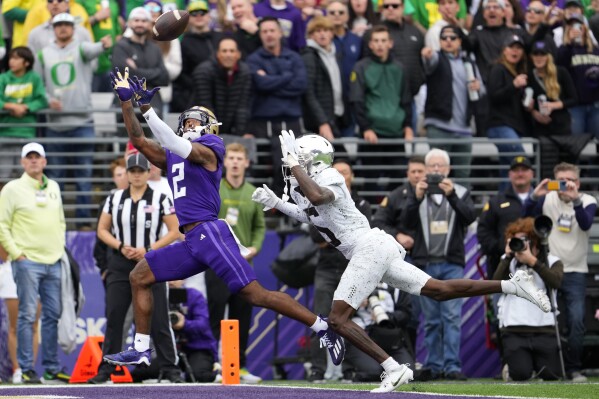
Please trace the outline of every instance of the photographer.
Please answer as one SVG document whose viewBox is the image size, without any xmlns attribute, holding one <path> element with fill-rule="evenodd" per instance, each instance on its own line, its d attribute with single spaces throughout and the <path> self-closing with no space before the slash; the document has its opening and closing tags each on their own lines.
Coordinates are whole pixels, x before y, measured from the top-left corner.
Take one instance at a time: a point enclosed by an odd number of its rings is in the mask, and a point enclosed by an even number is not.
<svg viewBox="0 0 599 399">
<path fill-rule="evenodd" d="M 415 232 L 414 243 L 411 252 L 413 263 L 435 279 L 444 280 L 463 278 L 465 262 L 464 237 L 466 229 L 476 218 L 476 212 L 468 190 L 447 177 L 450 171 L 450 158 L 446 151 L 434 148 L 425 155 L 426 178 L 421 180 L 416 184 L 414 192 L 408 196 L 405 210 L 402 214 L 400 220 L 403 225 Z M 440 302 L 423 296 L 419 298 L 426 319 L 425 328 L 425 343 L 429 353 L 424 365 L 431 373 L 431 378 L 442 378 L 453 380 L 466 380 L 461 371 L 461 361 L 459 357 L 461 336 L 461 313 L 462 299 L 456 299 Z"/>
<path fill-rule="evenodd" d="M 555 331 L 555 318 L 553 313 L 545 313 L 524 299 L 503 294 L 498 303 L 498 314 L 504 358 L 509 369 L 509 377 L 516 382 L 538 377 L 547 380 L 556 380 L 561 375 L 559 353 Z M 505 230 L 506 241 L 505 254 L 502 258 L 493 276 L 494 280 L 501 280 L 520 269 L 524 269 L 533 274 L 536 286 L 549 291 L 560 287 L 563 275 L 563 263 L 555 256 L 541 253 L 540 239 L 534 230 L 534 218 L 521 218 L 509 224 Z M 556 291 L 552 291 L 551 296 L 554 303 L 556 299 Z"/>
<path fill-rule="evenodd" d="M 365 329 L 371 338 L 397 361 L 402 364 L 406 363 L 413 367 L 415 359 L 410 339 L 406 329 L 411 317 L 411 298 L 409 294 L 381 283 L 377 289 L 362 304 L 357 310 L 352 320 L 361 327 Z M 355 382 L 378 381 L 383 368 L 377 362 L 348 342 L 346 342 L 346 354 L 342 365 L 344 378 Z"/>
<path fill-rule="evenodd" d="M 213 367 L 218 358 L 217 349 L 217 344 L 210 327 L 209 314 L 206 300 L 200 292 L 192 288 L 184 288 L 182 280 L 168 282 L 171 291 L 178 290 L 185 291 L 181 303 L 175 303 L 171 298 L 169 315 L 173 329 L 176 333 L 177 343 L 181 345 L 197 382 L 213 382 L 216 376 Z M 191 380 L 190 376 L 186 376 L 187 381 Z"/>
</svg>

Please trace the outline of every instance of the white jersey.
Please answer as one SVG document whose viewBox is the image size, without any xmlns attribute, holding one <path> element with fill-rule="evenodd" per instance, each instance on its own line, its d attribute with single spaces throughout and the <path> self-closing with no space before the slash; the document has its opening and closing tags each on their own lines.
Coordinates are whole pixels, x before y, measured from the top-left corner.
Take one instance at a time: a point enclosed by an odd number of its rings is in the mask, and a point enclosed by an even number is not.
<svg viewBox="0 0 599 399">
<path fill-rule="evenodd" d="M 299 208 L 305 213 L 311 224 L 320 231 L 325 240 L 339 250 L 347 259 L 351 258 L 353 251 L 360 241 L 371 229 L 367 218 L 357 209 L 345 182 L 344 178 L 335 168 L 327 168 L 313 178 L 318 185 L 333 191 L 336 200 L 325 205 L 315 206 L 305 197 L 298 186 L 291 188 L 291 196 Z"/>
</svg>

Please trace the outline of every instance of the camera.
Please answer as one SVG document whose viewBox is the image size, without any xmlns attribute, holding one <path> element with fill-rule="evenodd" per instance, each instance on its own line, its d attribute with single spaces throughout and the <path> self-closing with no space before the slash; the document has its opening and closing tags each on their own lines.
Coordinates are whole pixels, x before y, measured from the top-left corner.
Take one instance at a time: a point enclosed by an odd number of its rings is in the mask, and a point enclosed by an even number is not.
<svg viewBox="0 0 599 399">
<path fill-rule="evenodd" d="M 179 321 L 180 314 L 185 315 L 186 313 L 183 307 L 187 300 L 187 290 L 184 288 L 169 288 L 169 311 L 168 313 L 171 325 L 176 325 Z"/>
<path fill-rule="evenodd" d="M 428 185 L 428 186 L 427 190 L 429 194 L 442 194 L 444 193 L 442 189 L 438 186 L 441 181 L 446 177 L 440 174 L 427 174 L 426 176 L 426 180 L 425 180 Z"/>
<path fill-rule="evenodd" d="M 509 242 L 508 244 L 510 249 L 514 252 L 520 252 L 524 251 L 527 247 L 527 239 L 524 238 L 512 237 Z"/>
<path fill-rule="evenodd" d="M 565 180 L 552 180 L 548 182 L 547 183 L 547 189 L 550 191 L 562 191 L 562 192 L 567 190 L 567 185 Z"/>
<path fill-rule="evenodd" d="M 391 324 L 389 317 L 386 312 L 383 308 L 380 299 L 378 290 L 374 290 L 368 298 L 369 307 L 370 307 L 373 315 L 373 319 L 374 319 L 377 325 L 385 326 Z"/>
</svg>

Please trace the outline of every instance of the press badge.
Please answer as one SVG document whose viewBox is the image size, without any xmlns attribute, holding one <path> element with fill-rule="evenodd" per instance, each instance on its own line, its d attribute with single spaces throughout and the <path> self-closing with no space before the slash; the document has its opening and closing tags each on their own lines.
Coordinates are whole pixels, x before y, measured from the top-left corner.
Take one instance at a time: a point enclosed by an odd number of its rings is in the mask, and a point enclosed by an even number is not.
<svg viewBox="0 0 599 399">
<path fill-rule="evenodd" d="M 562 232 L 568 233 L 571 231 L 572 227 L 572 223 L 574 215 L 565 215 L 561 214 L 557 221 L 557 229 Z"/>
<path fill-rule="evenodd" d="M 239 213 L 239 209 L 233 207 L 229 207 L 227 210 L 226 218 L 225 219 L 230 226 L 236 226 L 236 225 L 238 221 Z"/>
<path fill-rule="evenodd" d="M 41 190 L 38 191 L 37 190 L 35 194 L 36 198 L 36 205 L 39 206 L 45 206 L 47 203 L 47 196 L 45 191 Z"/>
<path fill-rule="evenodd" d="M 431 234 L 447 234 L 448 232 L 448 222 L 445 220 L 441 221 L 432 221 L 430 224 L 430 230 Z"/>
</svg>

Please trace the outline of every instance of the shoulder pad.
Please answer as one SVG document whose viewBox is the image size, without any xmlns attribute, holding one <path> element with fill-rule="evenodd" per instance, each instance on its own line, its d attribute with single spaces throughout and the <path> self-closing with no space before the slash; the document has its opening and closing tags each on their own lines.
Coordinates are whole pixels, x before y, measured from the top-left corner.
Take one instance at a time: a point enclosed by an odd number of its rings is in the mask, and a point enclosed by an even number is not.
<svg viewBox="0 0 599 399">
<path fill-rule="evenodd" d="M 315 182 L 321 186 L 329 186 L 334 185 L 345 184 L 345 180 L 343 176 L 335 169 L 331 167 L 325 169 L 314 177 Z"/>
</svg>

